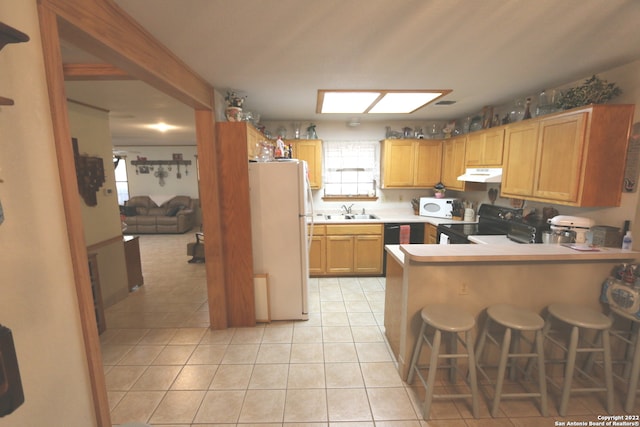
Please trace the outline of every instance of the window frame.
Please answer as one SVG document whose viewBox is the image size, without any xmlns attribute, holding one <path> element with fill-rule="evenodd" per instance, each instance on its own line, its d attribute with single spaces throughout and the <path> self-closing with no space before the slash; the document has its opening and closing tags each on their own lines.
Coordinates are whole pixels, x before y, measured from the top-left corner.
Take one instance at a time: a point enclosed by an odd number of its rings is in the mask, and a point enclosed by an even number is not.
<svg viewBox="0 0 640 427">
<path fill-rule="evenodd" d="M 357 200 L 374 201 L 378 199 L 378 188 L 380 169 L 380 143 L 376 140 L 340 140 L 328 141 L 324 140 L 323 145 L 323 172 L 324 180 L 322 201 L 344 201 Z M 328 188 L 342 187 L 356 187 L 356 193 L 350 193 L 346 191 L 332 192 L 327 192 Z M 361 162 L 363 158 L 367 158 L 368 164 L 363 166 Z M 361 193 L 359 188 L 370 188 L 366 193 Z M 360 179 L 359 174 L 363 174 L 370 178 Z M 337 175 L 341 176 L 339 180 L 332 181 Z M 355 180 L 350 180 L 354 173 L 356 177 Z M 364 152 L 360 151 L 364 148 Z"/>
</svg>

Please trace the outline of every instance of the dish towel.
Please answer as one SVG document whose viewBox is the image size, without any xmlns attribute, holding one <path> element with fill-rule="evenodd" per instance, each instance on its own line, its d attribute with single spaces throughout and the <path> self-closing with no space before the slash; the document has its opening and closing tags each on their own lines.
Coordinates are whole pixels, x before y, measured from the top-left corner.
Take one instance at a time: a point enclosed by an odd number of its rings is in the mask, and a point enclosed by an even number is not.
<svg viewBox="0 0 640 427">
<path fill-rule="evenodd" d="M 401 225 L 400 228 L 400 237 L 399 235 L 400 244 L 409 244 L 410 242 L 410 225 Z"/>
<path fill-rule="evenodd" d="M 443 233 L 440 234 L 440 239 L 439 244 L 449 244 L 449 236 Z"/>
</svg>

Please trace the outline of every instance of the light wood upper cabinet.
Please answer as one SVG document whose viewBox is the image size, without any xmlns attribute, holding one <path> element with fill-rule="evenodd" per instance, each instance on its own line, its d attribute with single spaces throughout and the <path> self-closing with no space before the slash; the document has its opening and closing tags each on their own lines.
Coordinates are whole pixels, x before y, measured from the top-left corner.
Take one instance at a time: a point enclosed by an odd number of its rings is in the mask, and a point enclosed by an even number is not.
<svg viewBox="0 0 640 427">
<path fill-rule="evenodd" d="M 541 121 L 540 123 L 537 153 L 536 179 L 534 181 L 533 196 L 550 200 L 557 200 L 570 203 L 579 203 L 579 190 L 581 179 L 582 162 L 588 157 L 588 153 L 583 150 L 586 142 L 585 128 L 589 113 L 583 112 Z"/>
<path fill-rule="evenodd" d="M 442 151 L 442 141 L 436 140 L 401 139 L 395 140 L 383 140 L 382 145 L 382 162 L 383 188 L 415 187 L 424 188 L 431 188 L 440 180 Z"/>
<path fill-rule="evenodd" d="M 450 138 L 443 141 L 442 168 L 441 181 L 447 189 L 464 191 L 465 187 L 465 182 L 457 180 L 457 177 L 465 173 L 465 155 L 467 136 L 457 136 L 459 137 Z"/>
<path fill-rule="evenodd" d="M 292 157 L 295 158 L 306 161 L 309 169 L 309 178 L 311 189 L 320 189 L 322 186 L 322 140 L 286 140 L 285 144 L 291 144 L 292 148 Z"/>
<path fill-rule="evenodd" d="M 437 184 L 440 180 L 442 165 L 442 142 L 434 140 L 418 140 L 415 148 L 414 185 L 418 187 L 426 187 L 430 188 Z"/>
<path fill-rule="evenodd" d="M 525 121 L 511 125 L 506 129 L 505 138 L 505 147 L 504 152 L 505 166 L 503 169 L 503 174 L 501 188 L 503 195 L 508 194 L 513 197 L 519 198 L 532 195 L 533 191 L 535 173 L 537 148 L 538 132 L 539 126 L 537 122 L 533 121 Z"/>
<path fill-rule="evenodd" d="M 467 136 L 466 153 L 466 165 L 472 167 L 501 167 L 503 163 L 503 151 L 505 131 L 505 127 L 499 127 L 471 133 Z"/>
<path fill-rule="evenodd" d="M 517 197 L 532 200 L 575 206 L 618 206 L 622 191 L 629 132 L 634 110 L 634 105 L 592 105 L 508 126 L 505 141 L 505 163 L 501 193 L 503 197 Z"/>
</svg>

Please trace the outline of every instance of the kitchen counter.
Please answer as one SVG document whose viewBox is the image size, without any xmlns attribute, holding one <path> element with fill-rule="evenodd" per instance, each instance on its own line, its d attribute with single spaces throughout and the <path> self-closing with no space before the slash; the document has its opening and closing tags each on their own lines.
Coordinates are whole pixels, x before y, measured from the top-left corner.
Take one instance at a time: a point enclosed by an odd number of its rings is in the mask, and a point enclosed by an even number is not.
<svg viewBox="0 0 640 427">
<path fill-rule="evenodd" d="M 375 215 L 377 219 L 349 219 L 335 218 L 339 214 L 335 211 L 327 212 L 319 212 L 314 215 L 313 220 L 314 224 L 330 224 L 371 223 L 429 223 L 437 226 L 443 223 L 470 223 L 467 221 L 457 220 L 449 218 L 441 218 L 422 216 L 416 215 L 404 210 L 388 210 L 368 211 L 365 213 Z M 324 215 L 330 215 L 334 217 L 330 219 L 326 219 Z M 361 212 L 356 209 L 353 214 L 358 214 Z"/>
<path fill-rule="evenodd" d="M 477 319 L 476 332 L 484 317 L 484 310 L 492 304 L 509 303 L 541 313 L 548 304 L 557 302 L 574 303 L 601 310 L 599 299 L 602 283 L 617 264 L 636 262 L 640 257 L 640 252 L 610 248 L 592 252 L 577 251 L 561 245 L 529 244 L 514 244 L 421 245 L 386 245 L 387 267 L 384 322 L 387 339 L 398 362 L 398 369 L 402 378 L 406 379 L 411 353 L 421 324 L 420 311 L 427 304 L 453 304 L 467 311 Z"/>
<path fill-rule="evenodd" d="M 405 260 L 420 262 L 454 263 L 463 262 L 512 262 L 565 261 L 589 261 L 636 258 L 640 253 L 614 248 L 608 248 L 604 247 L 586 251 L 573 249 L 568 246 L 555 244 L 508 244 L 498 244 L 476 245 L 472 244 L 458 245 L 400 245 L 400 249 L 405 255 Z"/>
<path fill-rule="evenodd" d="M 467 237 L 470 242 L 478 244 L 504 244 L 506 245 L 521 244 L 510 239 L 505 235 L 472 235 Z"/>
</svg>

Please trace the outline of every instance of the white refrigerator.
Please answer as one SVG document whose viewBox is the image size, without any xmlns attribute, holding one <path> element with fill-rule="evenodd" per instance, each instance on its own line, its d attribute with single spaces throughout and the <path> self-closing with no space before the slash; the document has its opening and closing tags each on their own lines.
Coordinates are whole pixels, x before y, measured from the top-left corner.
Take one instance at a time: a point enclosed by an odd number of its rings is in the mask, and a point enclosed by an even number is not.
<svg viewBox="0 0 640 427">
<path fill-rule="evenodd" d="M 309 244 L 307 236 L 307 220 L 311 221 L 313 212 L 305 162 L 297 160 L 249 163 L 249 174 L 250 201 L 254 274 L 267 274 L 270 315 L 271 320 L 308 320 L 308 262 Z"/>
</svg>

